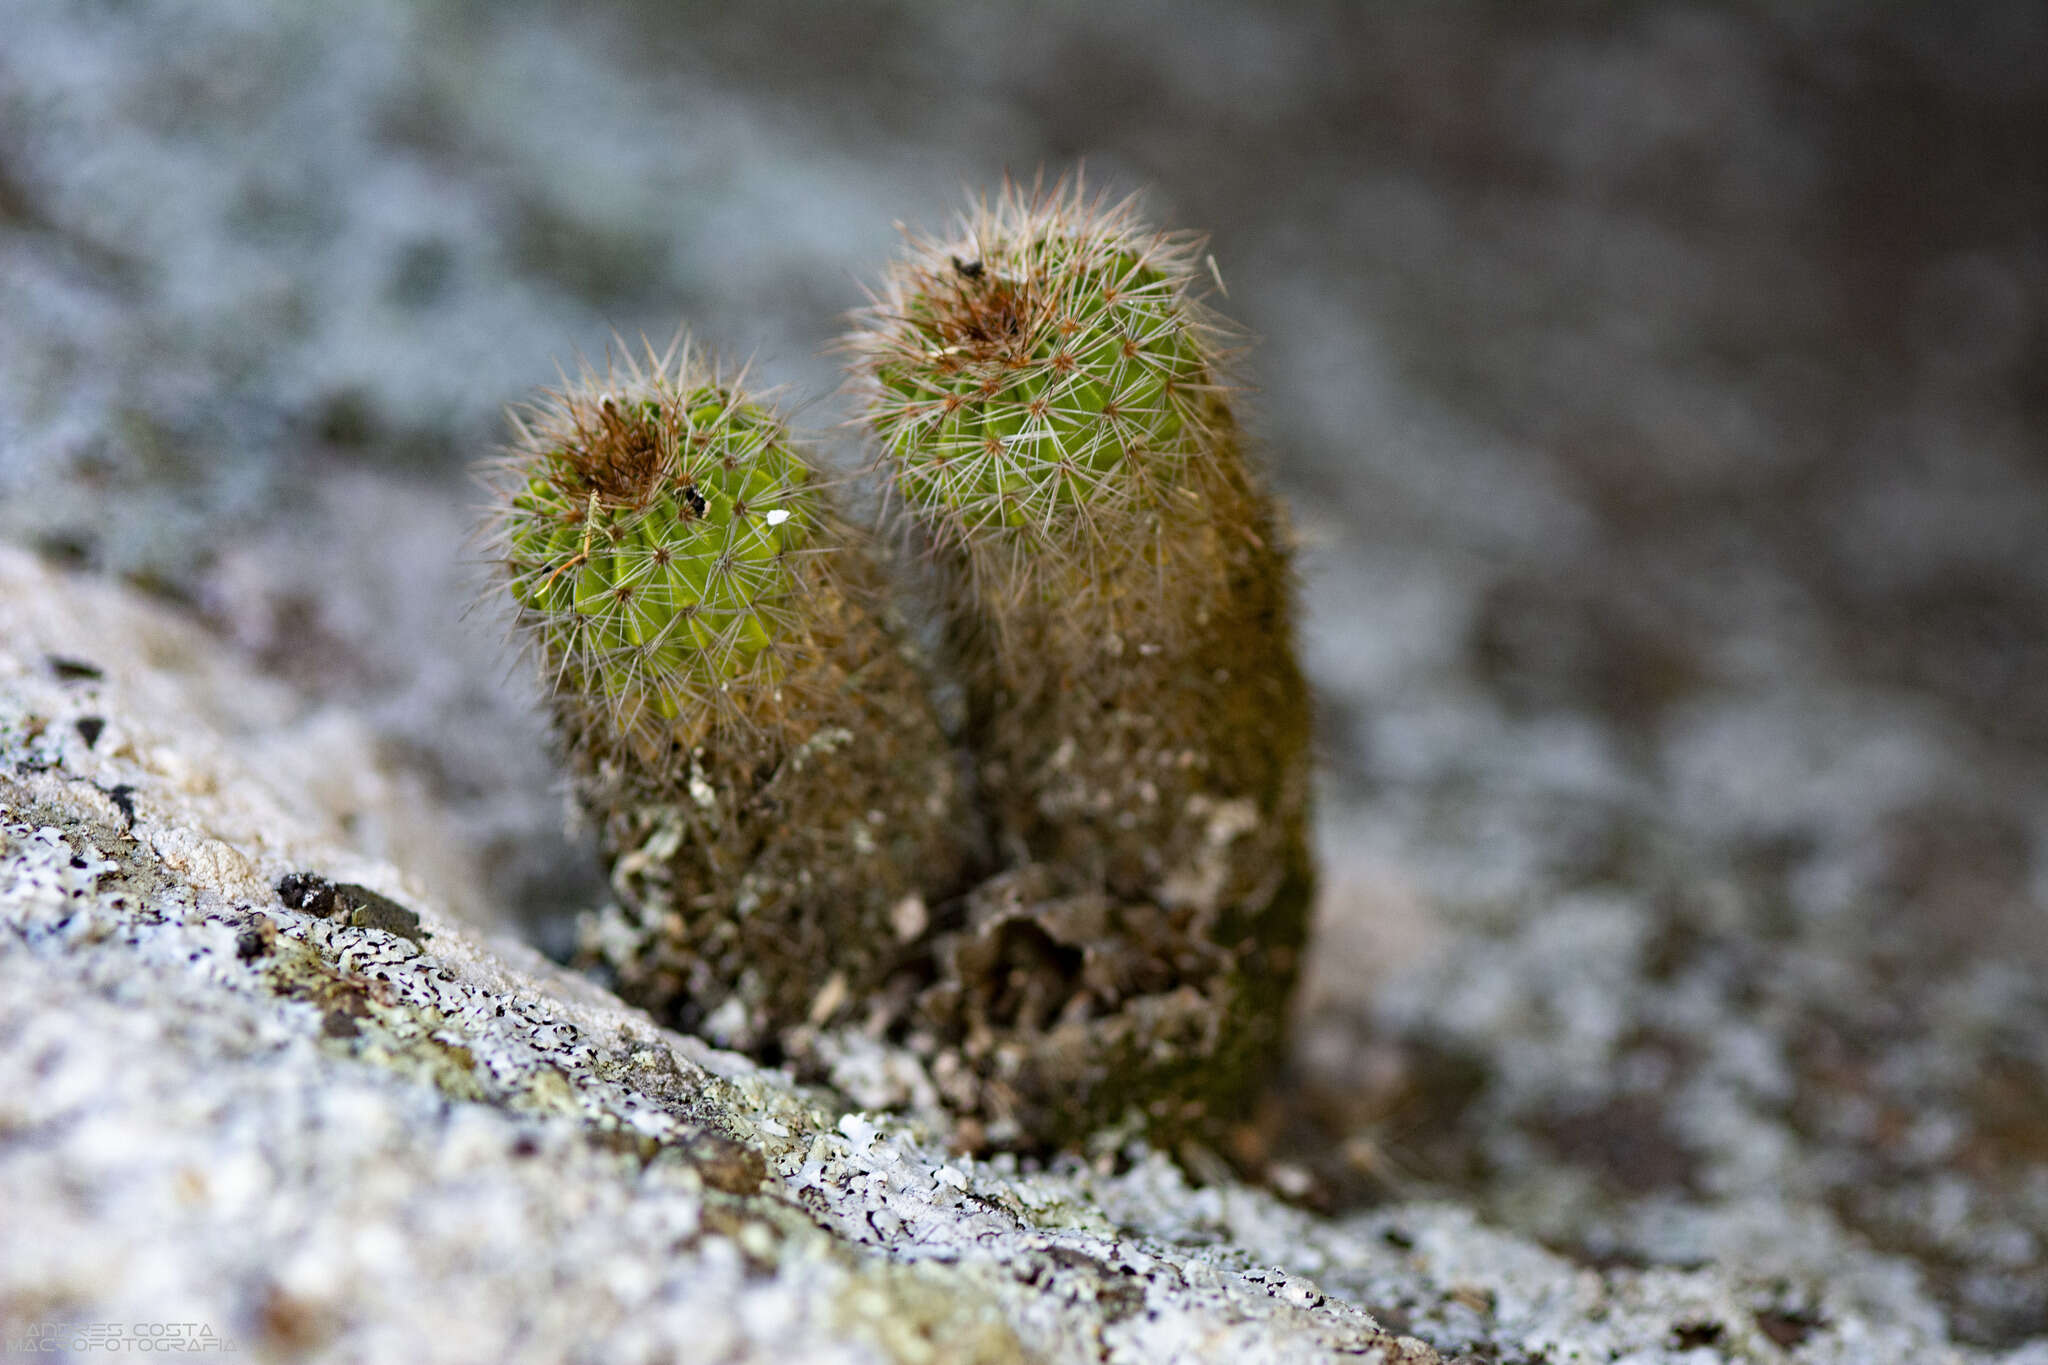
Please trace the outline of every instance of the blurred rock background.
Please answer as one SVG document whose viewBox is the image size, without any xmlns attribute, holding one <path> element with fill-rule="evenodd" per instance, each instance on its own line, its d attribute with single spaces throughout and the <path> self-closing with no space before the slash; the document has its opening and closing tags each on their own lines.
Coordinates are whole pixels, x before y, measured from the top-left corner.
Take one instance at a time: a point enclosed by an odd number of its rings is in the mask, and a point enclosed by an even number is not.
<svg viewBox="0 0 2048 1365">
<path fill-rule="evenodd" d="M 468 900 L 558 945 L 566 916 L 597 893 L 589 850 L 568 840 L 531 683 L 480 611 L 469 467 L 502 437 L 504 408 L 618 335 L 666 340 L 679 321 L 807 403 L 800 417 L 852 462 L 829 340 L 906 223 L 936 224 L 1003 174 L 1070 168 L 1212 238 L 1233 313 L 1260 339 L 1243 364 L 1254 418 L 1302 534 L 1306 651 L 1322 704 L 1327 892 L 1290 1095 L 1238 1155 L 1317 1206 L 1441 1194 L 1598 1265 L 1732 1261 L 1793 1278 L 1850 1244 L 1875 1247 L 1940 1301 L 1957 1340 L 1995 1350 L 2048 1339 L 2048 18 L 2037 4 L 1164 5 L 704 4 L 259 3 L 254 0 L 26 0 L 0 18 L 0 533 L 62 563 L 143 583 L 215 624 L 223 642 L 378 730 L 386 772 L 450 813 Z M 403 853 L 404 830 L 361 830 L 368 854 Z M 1441 1347 L 1480 1327 L 1417 1323 Z"/>
</svg>

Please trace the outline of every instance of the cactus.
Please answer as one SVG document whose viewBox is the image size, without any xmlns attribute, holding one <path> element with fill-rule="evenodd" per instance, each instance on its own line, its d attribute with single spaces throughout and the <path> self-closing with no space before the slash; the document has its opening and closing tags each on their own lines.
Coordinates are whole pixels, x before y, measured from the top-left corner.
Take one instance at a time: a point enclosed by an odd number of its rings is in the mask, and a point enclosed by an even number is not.
<svg viewBox="0 0 2048 1365">
<path fill-rule="evenodd" d="M 1045 193 L 1011 188 L 972 209 L 953 239 L 915 239 L 849 339 L 882 474 L 928 547 L 944 590 L 955 658 L 963 672 L 980 785 L 1012 867 L 968 898 L 965 926 L 934 941 L 935 981 L 919 1000 L 924 1030 L 952 1044 L 935 1067 L 956 1104 L 985 1118 L 992 1132 L 1071 1138 L 1134 1107 L 1157 1134 L 1228 1118 L 1276 1060 L 1313 880 L 1306 847 L 1308 698 L 1292 649 L 1287 529 L 1246 458 L 1219 369 L 1223 329 L 1196 298 L 1196 241 L 1143 229 L 1128 202 L 1112 206 L 1063 185 Z"/>
<path fill-rule="evenodd" d="M 600 825 L 619 904 L 585 921 L 585 957 L 613 971 L 625 994 L 719 1040 L 817 1061 L 811 1029 L 851 1006 L 926 1056 L 939 1091 L 963 1118 L 956 1141 L 1051 1147 L 1134 1115 L 1157 1137 L 1210 1134 L 1237 1113 L 1276 1061 L 1314 878 L 1306 850 L 1308 703 L 1292 647 L 1287 528 L 1245 454 L 1221 371 L 1224 328 L 1197 299 L 1196 242 L 1142 229 L 1132 211 L 1060 186 L 978 205 L 954 240 L 919 241 L 888 279 L 852 340 L 882 475 L 930 556 L 977 775 L 969 793 L 927 697 L 921 664 L 882 622 L 883 576 L 773 412 L 682 350 L 569 386 L 527 415 L 499 482 L 499 554 L 522 627 L 556 683 L 553 707 L 582 805 Z M 984 815 L 1000 838 L 1000 869 L 963 893 L 978 866 Z"/>
<path fill-rule="evenodd" d="M 926 701 L 922 677 L 880 619 L 877 571 L 854 530 L 837 516 L 780 418 L 713 370 L 683 341 L 601 380 L 590 372 L 519 417 L 514 445 L 494 478 L 497 553 L 520 626 L 555 684 L 551 705 L 582 807 L 599 826 L 619 904 L 585 921 L 585 956 L 613 971 L 623 993 L 685 1026 L 705 1026 L 732 1044 L 764 1045 L 878 988 L 900 950 L 889 913 L 903 898 L 947 885 L 961 867 L 963 818 L 953 756 Z"/>
</svg>

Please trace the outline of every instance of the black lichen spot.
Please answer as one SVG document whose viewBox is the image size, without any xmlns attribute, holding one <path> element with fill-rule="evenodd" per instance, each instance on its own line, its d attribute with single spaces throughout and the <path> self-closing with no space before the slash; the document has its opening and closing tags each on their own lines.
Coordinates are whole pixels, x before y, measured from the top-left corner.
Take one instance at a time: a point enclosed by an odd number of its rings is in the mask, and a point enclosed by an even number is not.
<svg viewBox="0 0 2048 1365">
<path fill-rule="evenodd" d="M 89 749 L 94 748 L 100 735 L 103 731 L 105 724 L 104 718 L 97 716 L 84 716 L 76 719 L 74 724 Z"/>
<path fill-rule="evenodd" d="M 277 882 L 276 889 L 285 907 L 324 917 L 333 913 L 336 907 L 335 887 L 323 878 L 311 873 L 288 873 Z"/>
<path fill-rule="evenodd" d="M 132 831 L 136 818 L 136 814 L 133 799 L 135 789 L 130 784 L 118 784 L 107 792 L 109 799 L 122 813 L 126 821 L 126 827 Z"/>
<path fill-rule="evenodd" d="M 1713 1346 L 1719 1343 L 1725 1334 L 1724 1325 L 1716 1320 L 1680 1322 L 1672 1329 L 1672 1345 L 1674 1349 L 1683 1350 Z"/>
<path fill-rule="evenodd" d="M 103 671 L 96 665 L 75 658 L 51 654 L 46 656 L 46 663 L 58 679 L 65 682 L 96 681 L 104 677 Z"/>
<path fill-rule="evenodd" d="M 265 932 L 269 928 L 268 921 L 263 921 L 261 926 L 252 926 L 241 931 L 236 937 L 236 953 L 238 960 L 248 962 L 267 955 L 271 948 L 270 940 L 275 931 Z"/>
<path fill-rule="evenodd" d="M 326 918 L 339 913 L 350 926 L 378 930 L 420 942 L 429 937 L 416 912 L 367 887 L 351 883 L 332 883 L 314 873 L 294 872 L 280 878 L 275 888 L 286 907 Z"/>
</svg>

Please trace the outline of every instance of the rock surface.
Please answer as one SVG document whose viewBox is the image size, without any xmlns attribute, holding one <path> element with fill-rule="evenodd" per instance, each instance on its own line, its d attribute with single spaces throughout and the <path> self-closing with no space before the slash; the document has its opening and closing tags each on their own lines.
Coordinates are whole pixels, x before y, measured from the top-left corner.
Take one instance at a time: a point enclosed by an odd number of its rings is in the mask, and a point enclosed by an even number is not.
<svg viewBox="0 0 2048 1365">
<path fill-rule="evenodd" d="M 590 1340 L 613 1358 L 719 1256 L 729 1277 L 671 1332 L 698 1355 L 782 1348 L 781 1321 L 858 1350 L 916 1353 L 795 1312 L 791 1275 L 885 1274 L 909 1301 L 970 1303 L 983 1269 L 1008 1328 L 1055 1359 L 1096 1326 L 1131 1359 L 1215 1329 L 1214 1357 L 1300 1337 L 1250 1270 L 1276 1265 L 1456 1360 L 2041 1361 L 2048 1343 L 2048 411 L 2046 19 L 2033 0 L 1520 6 L 993 6 L 775 0 L 732 6 L 130 0 L 13 7 L 0 48 L 0 538 L 145 586 L 148 605 L 9 557 L 4 585 L 5 992 L 0 1025 L 1 1316 L 194 1313 L 274 1354 L 490 1356 Z M 1324 897 L 1287 1098 L 1231 1157 L 1300 1205 L 1114 1148 L 1047 1173 L 944 1160 L 928 1077 L 857 1034 L 825 1038 L 842 1102 L 899 1115 L 843 1133 L 835 1099 L 673 1039 L 677 1081 L 527 1084 L 546 1050 L 469 993 L 569 1011 L 593 1057 L 648 1050 L 575 1016 L 603 1002 L 495 934 L 516 929 L 559 954 L 602 888 L 563 816 L 532 689 L 474 613 L 467 464 L 503 437 L 497 414 L 611 335 L 666 337 L 680 319 L 808 397 L 835 381 L 820 346 L 894 245 L 893 218 L 929 225 L 1001 172 L 1076 162 L 1168 223 L 1211 229 L 1232 312 L 1263 340 L 1246 359 L 1259 435 L 1304 532 L 1305 663 L 1318 698 Z M 915 1187 L 871 1226 L 819 1213 L 820 1270 L 751 1258 L 711 1206 L 777 1199 L 826 1135 L 805 1208 L 864 1209 L 825 1160 L 841 1138 Z M 640 1224 L 641 1184 L 720 1162 L 698 1132 L 760 1151 L 770 1194 L 700 1196 L 696 1237 Z M 274 883 L 285 872 L 314 872 L 419 912 L 428 939 L 372 899 L 330 919 L 284 908 Z M 646 1161 L 588 1116 L 636 1096 L 677 1125 Z M 449 970 L 441 1022 L 414 1019 L 413 971 Z M 1045 1192 L 1023 1215 L 952 1198 L 995 1189 Z M 743 1126 L 788 1104 L 789 1147 Z M 388 1001 L 338 985 L 387 971 Z M 422 1338 L 434 1312 L 473 1335 Z"/>
<path fill-rule="evenodd" d="M 453 914 L 446 895 L 351 846 L 344 824 L 379 816 L 432 847 L 434 813 L 363 796 L 335 771 L 375 772 L 365 733 L 229 663 L 219 643 L 162 607 L 0 549 L 0 1198 L 17 1230 L 0 1253 L 0 1315 L 17 1347 L 38 1333 L 192 1323 L 272 1357 L 540 1360 L 1442 1360 L 1776 1361 L 1985 1360 L 1945 1344 L 1942 1318 L 1906 1265 L 1847 1246 L 1826 1229 L 1721 1269 L 1594 1270 L 1490 1227 L 1451 1203 L 1400 1204 L 1326 1221 L 1224 1179 L 1197 1188 L 1167 1157 L 1134 1147 L 1038 1171 L 950 1156 L 927 1124 L 872 1114 L 651 1023 L 517 944 L 486 938 Z M 293 873 L 354 885 L 415 912 L 331 917 L 287 906 L 274 887 Z"/>
</svg>

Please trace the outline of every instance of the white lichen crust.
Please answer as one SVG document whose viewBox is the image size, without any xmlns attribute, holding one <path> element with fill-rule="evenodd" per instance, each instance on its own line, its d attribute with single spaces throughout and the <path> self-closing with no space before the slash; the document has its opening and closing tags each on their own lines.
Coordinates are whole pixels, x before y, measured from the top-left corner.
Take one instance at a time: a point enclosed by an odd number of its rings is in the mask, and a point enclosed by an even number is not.
<svg viewBox="0 0 2048 1365">
<path fill-rule="evenodd" d="M 1170 1161 L 1141 1147 L 1040 1170 L 949 1154 L 921 1124 L 843 1109 L 830 1095 L 673 1032 L 514 944 L 485 942 L 418 881 L 351 848 L 312 768 L 343 758 L 327 717 L 227 660 L 218 642 L 127 592 L 58 576 L 0 547 L 0 1202 L 17 1234 L 0 1239 L 0 1330 L 9 1340 L 188 1323 L 261 1358 L 438 1361 L 1200 1362 L 1433 1364 L 1449 1356 L 1385 1322 L 1493 1359 L 1618 1360 L 1665 1365 L 1786 1360 L 1759 1328 L 1760 1314 L 1793 1306 L 1816 1324 L 1797 1352 L 1803 1365 L 1897 1360 L 2016 1365 L 2027 1359 L 1950 1347 L 1913 1276 L 1845 1240 L 1818 1240 L 1810 1277 L 1752 1279 L 1741 1269 L 1590 1271 L 1439 1202 L 1322 1221 L 1230 1182 L 1194 1188 Z M 402 934 L 287 908 L 271 886 L 300 870 L 360 883 L 418 912 Z M 1701 1324 L 1720 1324 L 1714 1346 L 1684 1345 Z M 367 729 L 353 761 L 376 763 Z"/>
</svg>

